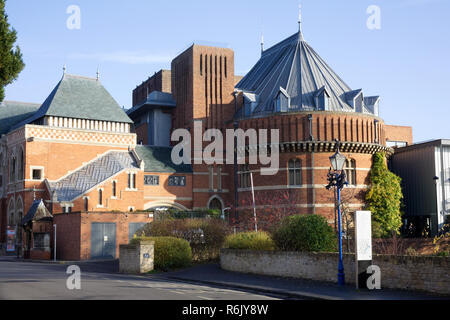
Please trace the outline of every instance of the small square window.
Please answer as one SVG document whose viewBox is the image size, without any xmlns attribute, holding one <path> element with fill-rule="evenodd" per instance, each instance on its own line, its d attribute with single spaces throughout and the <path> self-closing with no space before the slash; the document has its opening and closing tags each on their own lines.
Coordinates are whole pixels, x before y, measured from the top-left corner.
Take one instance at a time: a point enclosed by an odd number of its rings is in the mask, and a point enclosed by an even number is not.
<svg viewBox="0 0 450 320">
<path fill-rule="evenodd" d="M 32 172 L 32 176 L 33 180 L 41 180 L 42 178 L 42 170 L 40 169 L 33 169 Z"/>
</svg>

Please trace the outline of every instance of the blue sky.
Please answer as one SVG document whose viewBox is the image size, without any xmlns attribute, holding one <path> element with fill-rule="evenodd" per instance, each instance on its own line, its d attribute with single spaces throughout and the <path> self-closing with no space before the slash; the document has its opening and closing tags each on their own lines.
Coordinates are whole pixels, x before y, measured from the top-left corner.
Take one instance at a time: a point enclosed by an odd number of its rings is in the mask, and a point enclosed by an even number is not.
<svg viewBox="0 0 450 320">
<path fill-rule="evenodd" d="M 263 32 L 266 49 L 297 31 L 299 0 L 266 1 L 244 0 L 211 1 L 137 0 L 122 1 L 104 0 L 38 0 L 8 0 L 6 7 L 10 23 L 18 32 L 18 43 L 22 49 L 26 66 L 16 82 L 6 88 L 6 99 L 42 103 L 62 76 L 62 66 L 66 64 L 68 73 L 95 77 L 99 65 L 102 82 L 121 106 L 131 107 L 132 88 L 162 68 L 170 68 L 170 61 L 194 42 L 232 48 L 235 52 L 235 73 L 244 75 L 257 61 L 260 55 L 260 39 Z M 450 118 L 450 58 L 450 23 L 448 19 L 450 0 L 302 0 L 304 38 L 353 89 L 363 88 L 365 95 L 381 95 L 380 116 L 389 124 L 412 125 L 415 142 L 432 139 L 450 138 L 447 122 Z M 65 24 L 69 16 L 66 11 L 70 5 L 78 5 L 81 11 L 81 30 L 69 30 Z M 381 10 L 381 30 L 369 30 L 366 25 L 369 15 L 366 11 L 370 5 L 377 5 Z"/>
</svg>

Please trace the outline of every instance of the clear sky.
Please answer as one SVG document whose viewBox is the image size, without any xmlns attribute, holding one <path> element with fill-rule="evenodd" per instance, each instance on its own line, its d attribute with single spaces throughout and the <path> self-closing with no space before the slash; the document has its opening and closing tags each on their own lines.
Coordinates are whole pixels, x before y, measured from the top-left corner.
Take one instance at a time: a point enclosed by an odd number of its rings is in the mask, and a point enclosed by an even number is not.
<svg viewBox="0 0 450 320">
<path fill-rule="evenodd" d="M 297 31 L 298 10 L 299 0 L 192 0 L 188 1 L 162 0 L 37 0 L 8 0 L 6 6 L 10 24 L 18 31 L 18 43 L 22 50 L 26 66 L 16 82 L 6 88 L 6 99 L 42 103 L 60 79 L 66 63 L 68 73 L 94 77 L 99 65 L 102 83 L 118 102 L 127 108 L 131 107 L 132 89 L 162 68 L 170 69 L 171 60 L 194 42 L 232 48 L 235 52 L 235 69 L 237 74 L 245 75 L 260 57 L 260 39 L 263 32 L 266 49 Z M 380 116 L 389 124 L 413 126 L 415 142 L 432 139 L 450 138 L 450 73 L 450 0 L 302 0 L 303 30 L 305 39 L 342 78 L 353 89 L 363 88 L 364 95 L 381 95 Z M 71 4 L 80 7 L 80 29 L 69 29 L 66 22 L 70 16 L 66 11 Z M 370 30 L 366 24 L 371 15 L 366 11 L 371 4 L 380 7 L 380 29 Z"/>
</svg>

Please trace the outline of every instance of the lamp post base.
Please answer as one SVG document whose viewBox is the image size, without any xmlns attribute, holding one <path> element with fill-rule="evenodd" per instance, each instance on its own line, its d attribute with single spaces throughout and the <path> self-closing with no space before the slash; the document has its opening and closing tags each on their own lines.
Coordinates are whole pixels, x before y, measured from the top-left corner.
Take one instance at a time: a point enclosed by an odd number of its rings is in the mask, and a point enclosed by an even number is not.
<svg viewBox="0 0 450 320">
<path fill-rule="evenodd" d="M 338 285 L 340 286 L 344 286 L 345 284 L 345 276 L 343 264 L 342 260 L 340 258 L 338 269 Z"/>
<path fill-rule="evenodd" d="M 345 275 L 343 271 L 339 271 L 338 276 L 338 285 L 340 286 L 344 286 L 345 284 Z"/>
</svg>

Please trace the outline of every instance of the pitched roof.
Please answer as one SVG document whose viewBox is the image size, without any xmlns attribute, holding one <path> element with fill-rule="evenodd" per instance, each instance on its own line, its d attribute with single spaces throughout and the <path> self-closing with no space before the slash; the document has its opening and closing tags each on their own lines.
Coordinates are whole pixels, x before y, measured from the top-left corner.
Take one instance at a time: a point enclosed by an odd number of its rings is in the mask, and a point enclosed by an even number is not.
<svg viewBox="0 0 450 320">
<path fill-rule="evenodd" d="M 100 81 L 95 78 L 91 78 L 73 75 L 65 74 L 35 114 L 14 126 L 14 128 L 19 127 L 37 120 L 45 116 L 52 116 L 92 120 L 132 123 L 132 121 L 109 93 L 103 86 Z"/>
<path fill-rule="evenodd" d="M 0 135 L 8 133 L 12 127 L 33 115 L 39 108 L 39 104 L 21 102 L 11 101 L 5 101 L 0 104 Z"/>
<path fill-rule="evenodd" d="M 50 191 L 55 192 L 56 200 L 60 202 L 70 202 L 89 191 L 91 189 L 107 180 L 121 171 L 128 168 L 133 169 L 140 169 L 136 161 L 136 160 L 130 152 L 111 151 L 98 158 L 59 180 L 55 182 L 48 182 L 50 189 Z"/>
<path fill-rule="evenodd" d="M 23 226 L 27 224 L 32 221 L 36 221 L 46 219 L 50 219 L 54 217 L 52 215 L 46 207 L 42 199 L 39 200 L 35 200 L 27 213 L 24 218 L 23 218 L 21 223 Z"/>
<path fill-rule="evenodd" d="M 144 161 L 144 172 L 153 172 L 176 173 L 192 173 L 192 166 L 183 164 L 179 165 L 176 165 L 172 162 L 171 157 L 172 147 L 146 146 L 138 145 L 135 150 L 140 159 Z"/>
<path fill-rule="evenodd" d="M 331 68 L 304 39 L 301 32 L 297 32 L 291 36 L 263 52 L 258 62 L 236 86 L 236 89 L 257 94 L 259 102 L 253 112 L 254 115 L 276 112 L 274 101 L 281 88 L 286 91 L 290 99 L 290 110 L 297 111 L 318 110 L 315 98 L 320 90 L 325 90 L 330 95 L 327 110 L 332 111 L 355 111 L 347 102 L 348 93 L 355 94 L 352 90 Z"/>
</svg>

